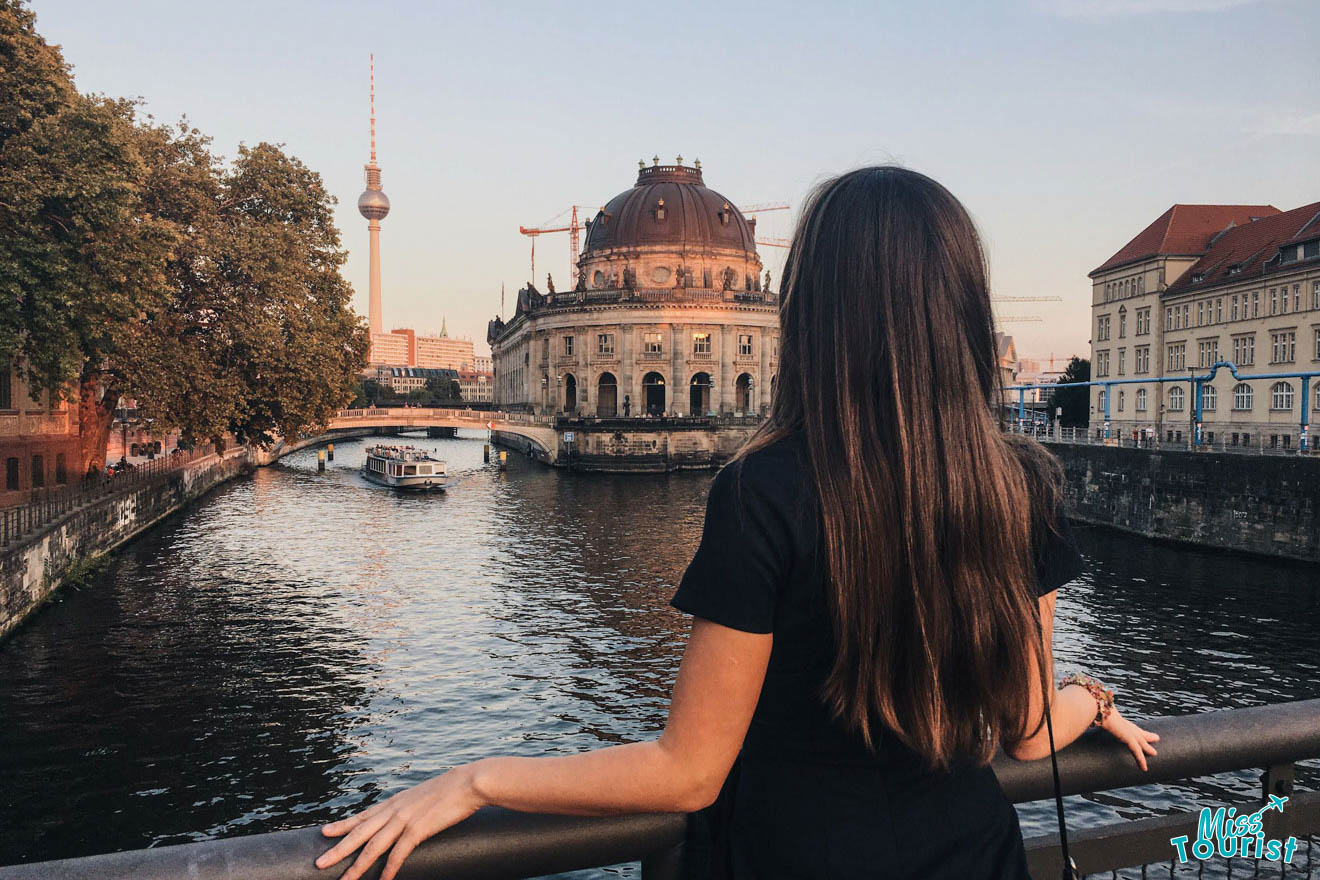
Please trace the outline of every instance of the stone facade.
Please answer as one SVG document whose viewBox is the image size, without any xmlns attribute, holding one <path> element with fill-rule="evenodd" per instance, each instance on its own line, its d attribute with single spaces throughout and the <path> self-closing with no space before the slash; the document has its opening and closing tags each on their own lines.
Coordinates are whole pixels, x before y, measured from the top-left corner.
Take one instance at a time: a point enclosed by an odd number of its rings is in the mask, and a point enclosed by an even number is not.
<svg viewBox="0 0 1320 880">
<path fill-rule="evenodd" d="M 1232 362 L 1240 375 L 1274 378 L 1240 381 L 1224 368 L 1201 384 L 1201 440 L 1212 444 L 1295 448 L 1300 445 L 1303 420 L 1320 408 L 1320 381 L 1296 374 L 1320 371 L 1320 202 L 1282 213 L 1271 206 L 1176 205 L 1092 274 L 1092 380 L 1115 383 L 1090 388 L 1091 427 L 1096 436 L 1157 436 L 1174 441 L 1191 439 L 1196 433 L 1196 388 L 1192 376 L 1208 376 L 1214 362 Z M 1179 382 L 1141 382 L 1146 377 L 1182 377 Z"/>
<path fill-rule="evenodd" d="M 604 418 L 761 415 L 766 411 L 778 363 L 778 297 L 763 284 L 751 223 L 726 199 L 703 185 L 699 167 L 657 165 L 640 169 L 637 185 L 609 202 L 590 224 L 576 290 L 542 293 L 530 285 L 519 292 L 515 316 L 508 322 L 495 318 L 488 329 L 495 374 L 495 402 L 500 408 Z"/>
<path fill-rule="evenodd" d="M 61 399 L 58 394 L 44 392 L 34 401 L 19 371 L 0 363 L 0 480 L 0 507 L 27 502 L 33 489 L 56 488 L 79 481 L 83 474 L 79 472 L 80 452 L 78 409 L 75 402 Z"/>
</svg>

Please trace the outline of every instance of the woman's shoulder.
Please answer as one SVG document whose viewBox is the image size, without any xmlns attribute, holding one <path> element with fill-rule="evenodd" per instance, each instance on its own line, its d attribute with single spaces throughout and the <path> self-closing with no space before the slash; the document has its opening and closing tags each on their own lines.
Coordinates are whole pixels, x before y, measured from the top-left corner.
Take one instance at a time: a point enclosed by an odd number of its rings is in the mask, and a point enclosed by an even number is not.
<svg viewBox="0 0 1320 880">
<path fill-rule="evenodd" d="M 735 482 L 740 485 L 750 485 L 756 489 L 779 488 L 792 484 L 795 488 L 804 477 L 809 466 L 805 441 L 800 431 L 793 431 L 762 442 L 753 439 L 751 449 L 741 452 L 720 470 L 717 479 Z"/>
</svg>

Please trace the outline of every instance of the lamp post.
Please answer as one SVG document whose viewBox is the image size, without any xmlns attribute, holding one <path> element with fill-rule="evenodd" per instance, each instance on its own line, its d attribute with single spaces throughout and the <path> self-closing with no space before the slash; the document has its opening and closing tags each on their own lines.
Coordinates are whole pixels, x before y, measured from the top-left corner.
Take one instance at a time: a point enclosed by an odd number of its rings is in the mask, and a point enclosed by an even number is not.
<svg viewBox="0 0 1320 880">
<path fill-rule="evenodd" d="M 543 374 L 541 381 L 542 394 L 543 398 L 542 405 L 542 413 L 544 414 L 548 408 L 547 393 L 548 395 L 548 376 Z"/>
<path fill-rule="evenodd" d="M 755 402 L 755 379 L 749 373 L 748 382 L 748 415 L 759 414 L 759 407 Z"/>
<path fill-rule="evenodd" d="M 556 378 L 557 388 L 557 401 L 556 410 L 561 413 L 564 411 L 563 384 L 563 378 L 562 374 L 557 374 Z"/>
<path fill-rule="evenodd" d="M 121 426 L 121 455 L 120 464 L 127 464 L 128 441 L 127 443 L 127 428 L 129 423 L 128 408 L 125 406 L 117 408 L 116 414 Z"/>
</svg>

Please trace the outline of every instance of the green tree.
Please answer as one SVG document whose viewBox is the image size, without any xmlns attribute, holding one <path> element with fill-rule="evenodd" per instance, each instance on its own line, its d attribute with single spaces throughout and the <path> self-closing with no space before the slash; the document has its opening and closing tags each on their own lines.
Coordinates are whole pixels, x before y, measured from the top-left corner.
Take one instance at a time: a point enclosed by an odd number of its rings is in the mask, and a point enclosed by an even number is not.
<svg viewBox="0 0 1320 880">
<path fill-rule="evenodd" d="M 1063 427 L 1084 428 L 1089 426 L 1090 395 L 1086 386 L 1056 389 L 1051 393 L 1050 402 L 1051 408 L 1063 408 L 1059 423 Z M 1090 381 L 1090 361 L 1074 356 L 1067 365 L 1058 383 L 1086 382 Z"/>
<path fill-rule="evenodd" d="M 79 95 L 59 50 L 37 35 L 33 13 L 18 0 L 0 0 L 0 199 L 0 359 L 18 361 L 35 396 L 46 389 L 65 396 L 79 395 L 80 416 L 95 423 L 94 409 L 104 413 L 115 404 L 95 382 L 95 370 L 116 352 L 120 329 L 157 304 L 167 294 L 160 268 L 176 237 L 169 225 L 141 209 L 146 165 L 138 149 L 130 103 Z"/>
<path fill-rule="evenodd" d="M 136 118 L 133 103 L 79 95 L 59 51 L 37 35 L 32 12 L 19 0 L 0 0 L 0 207 L 0 357 L 19 358 L 32 389 L 78 394 L 85 467 L 103 459 L 114 405 L 121 395 L 137 398 L 141 412 L 162 428 L 179 428 L 188 439 L 220 438 L 226 431 L 258 444 L 316 429 L 351 398 L 353 381 L 365 362 L 367 328 L 347 307 L 352 292 L 339 271 L 345 256 L 332 220 L 333 202 L 317 174 L 270 143 L 244 148 L 227 168 L 210 151 L 210 141 L 185 122 L 171 128 Z"/>
</svg>

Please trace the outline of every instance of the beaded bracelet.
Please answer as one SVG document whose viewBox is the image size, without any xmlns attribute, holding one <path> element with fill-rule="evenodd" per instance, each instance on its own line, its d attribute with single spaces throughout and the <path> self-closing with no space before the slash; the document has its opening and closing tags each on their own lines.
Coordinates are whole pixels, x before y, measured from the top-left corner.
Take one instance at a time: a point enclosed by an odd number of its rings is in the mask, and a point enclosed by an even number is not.
<svg viewBox="0 0 1320 880">
<path fill-rule="evenodd" d="M 1102 726 L 1114 708 L 1114 692 L 1097 679 L 1089 675 L 1077 673 L 1069 673 L 1059 682 L 1059 689 L 1072 685 L 1080 686 L 1087 690 L 1096 701 L 1097 705 L 1097 713 L 1091 725 L 1095 726 Z"/>
</svg>

